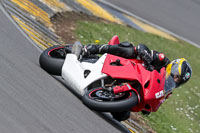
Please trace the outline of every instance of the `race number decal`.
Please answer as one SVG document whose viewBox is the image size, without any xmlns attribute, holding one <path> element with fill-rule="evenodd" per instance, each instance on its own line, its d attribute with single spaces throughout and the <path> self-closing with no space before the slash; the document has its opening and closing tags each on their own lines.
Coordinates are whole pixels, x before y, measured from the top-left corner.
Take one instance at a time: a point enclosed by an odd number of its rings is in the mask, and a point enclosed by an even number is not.
<svg viewBox="0 0 200 133">
<path fill-rule="evenodd" d="M 162 97 L 163 95 L 164 97 L 164 91 L 162 89 L 162 91 L 155 93 L 156 100 L 157 99 L 158 99 Z"/>
</svg>

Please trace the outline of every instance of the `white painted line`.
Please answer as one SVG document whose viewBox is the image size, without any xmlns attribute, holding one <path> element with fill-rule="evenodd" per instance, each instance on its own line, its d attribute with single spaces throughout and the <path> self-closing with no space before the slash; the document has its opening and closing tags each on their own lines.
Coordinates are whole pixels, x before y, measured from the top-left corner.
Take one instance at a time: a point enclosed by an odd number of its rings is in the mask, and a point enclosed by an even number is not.
<svg viewBox="0 0 200 133">
<path fill-rule="evenodd" d="M 199 45 L 196 43 L 190 40 L 185 38 L 170 31 L 155 24 L 151 23 L 151 22 L 140 17 L 121 8 L 115 5 L 104 0 L 95 0 L 97 1 L 108 6 L 109 6 L 114 9 L 118 11 L 128 15 L 134 17 L 139 20 L 144 22 L 145 23 L 150 25 L 158 29 L 171 35 L 179 39 L 187 42 L 193 45 L 194 46 L 198 47 L 199 49 L 200 47 L 200 45 Z"/>
</svg>

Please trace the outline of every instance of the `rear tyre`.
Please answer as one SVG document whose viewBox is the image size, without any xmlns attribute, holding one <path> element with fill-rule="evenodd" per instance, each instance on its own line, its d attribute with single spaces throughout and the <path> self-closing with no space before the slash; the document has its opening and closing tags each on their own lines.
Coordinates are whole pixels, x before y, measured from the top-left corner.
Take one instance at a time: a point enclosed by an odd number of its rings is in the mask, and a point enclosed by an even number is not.
<svg viewBox="0 0 200 133">
<path fill-rule="evenodd" d="M 64 63 L 64 61 L 66 54 L 64 50 L 64 48 L 66 47 L 57 45 L 55 46 L 47 48 L 44 52 L 43 50 L 43 52 L 40 56 L 39 61 L 41 67 L 50 74 L 55 75 L 61 76 L 62 67 Z M 72 47 L 72 45 L 69 45 L 69 47 Z"/>
<path fill-rule="evenodd" d="M 85 93 L 85 94 L 82 99 L 83 103 L 87 106 L 93 110 L 99 111 L 102 112 L 121 112 L 129 110 L 133 107 L 137 105 L 138 101 L 138 98 L 136 93 L 131 91 L 127 92 L 120 93 L 118 94 L 114 94 L 111 92 L 102 88 L 94 88 Z"/>
</svg>

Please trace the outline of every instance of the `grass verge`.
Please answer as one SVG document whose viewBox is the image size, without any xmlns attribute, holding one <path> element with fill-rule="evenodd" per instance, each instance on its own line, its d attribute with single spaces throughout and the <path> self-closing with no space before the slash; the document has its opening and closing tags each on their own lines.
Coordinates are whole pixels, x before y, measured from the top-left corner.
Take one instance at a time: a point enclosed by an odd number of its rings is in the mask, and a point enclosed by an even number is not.
<svg viewBox="0 0 200 133">
<path fill-rule="evenodd" d="M 76 38 L 80 40 L 84 44 L 89 44 L 94 43 L 95 40 L 99 40 L 101 44 L 105 44 L 110 40 L 113 35 L 118 35 L 121 41 L 127 41 L 132 42 L 136 45 L 142 43 L 147 45 L 151 49 L 162 52 L 171 60 L 183 57 L 187 59 L 190 63 L 193 69 L 193 74 L 191 80 L 186 84 L 179 88 L 175 90 L 172 96 L 166 101 L 164 103 L 161 107 L 157 112 L 153 113 L 149 116 L 145 116 L 146 121 L 149 122 L 153 129 L 159 133 L 173 133 L 177 132 L 184 133 L 189 133 L 200 132 L 200 111 L 199 107 L 200 103 L 200 87 L 199 89 L 200 83 L 200 59 L 200 49 L 197 48 L 183 41 L 176 42 L 163 38 L 159 36 L 147 33 L 142 32 L 128 27 L 116 24 L 109 23 L 95 22 L 82 21 L 77 23 L 75 31 Z"/>
</svg>

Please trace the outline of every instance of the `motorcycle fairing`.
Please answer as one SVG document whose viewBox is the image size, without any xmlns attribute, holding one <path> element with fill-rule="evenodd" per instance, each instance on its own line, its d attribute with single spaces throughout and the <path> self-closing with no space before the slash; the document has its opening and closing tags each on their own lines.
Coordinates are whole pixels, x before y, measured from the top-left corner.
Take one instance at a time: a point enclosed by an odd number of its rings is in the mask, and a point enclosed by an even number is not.
<svg viewBox="0 0 200 133">
<path fill-rule="evenodd" d="M 142 65 L 142 61 L 141 60 L 131 59 L 127 59 L 120 57 L 108 54 L 105 61 L 103 66 L 102 73 L 106 74 L 111 77 L 113 78 L 122 79 L 126 79 L 132 81 L 136 80 L 140 83 L 142 87 L 140 91 L 141 103 L 137 106 L 133 107 L 132 110 L 137 112 L 143 110 L 152 111 L 156 111 L 163 102 L 164 100 L 164 94 L 165 74 L 165 68 L 161 69 L 160 73 L 155 70 L 151 71 L 146 70 L 146 68 Z"/>
<path fill-rule="evenodd" d="M 103 66 L 102 73 L 104 73 L 112 77 L 112 78 L 123 79 L 132 80 L 136 80 L 138 81 L 144 86 L 146 82 L 150 80 L 151 72 L 146 70 L 142 65 L 142 61 L 134 59 L 127 59 L 120 57 L 108 54 L 105 61 Z M 116 65 L 112 65 L 116 62 L 117 62 L 120 61 L 120 64 Z"/>
<path fill-rule="evenodd" d="M 78 60 L 76 55 L 72 54 L 67 54 L 64 64 L 62 68 L 62 76 L 65 80 L 68 85 L 76 91 L 79 95 L 83 96 L 85 92 L 85 88 L 93 82 L 103 78 L 107 77 L 107 75 L 102 73 L 101 72 L 105 58 L 106 58 L 106 54 L 102 55 L 99 60 L 95 63 L 81 62 Z M 86 71 L 90 71 L 89 75 L 86 77 L 85 78 L 84 72 Z"/>
<path fill-rule="evenodd" d="M 137 111 L 145 110 L 151 112 L 156 112 L 162 103 L 164 102 L 165 98 L 164 93 L 165 77 L 165 68 L 162 68 L 160 73 L 156 72 L 158 71 L 153 71 L 151 75 L 151 81 L 150 79 L 149 84 L 146 88 L 144 86 L 143 89 L 144 94 L 140 97 L 143 97 L 141 102 L 140 105 L 136 106 L 132 108 L 132 111 L 139 112 Z"/>
</svg>

